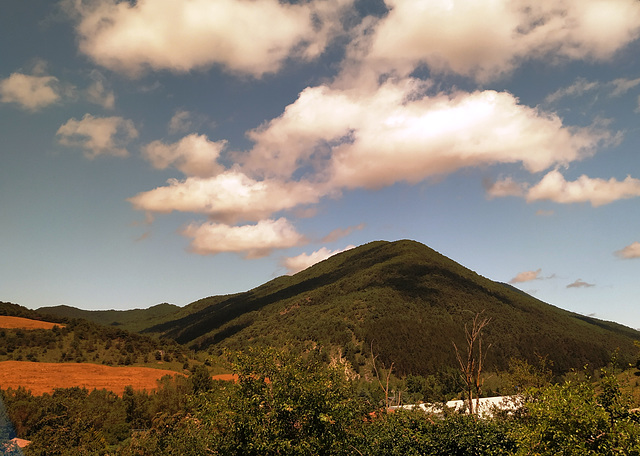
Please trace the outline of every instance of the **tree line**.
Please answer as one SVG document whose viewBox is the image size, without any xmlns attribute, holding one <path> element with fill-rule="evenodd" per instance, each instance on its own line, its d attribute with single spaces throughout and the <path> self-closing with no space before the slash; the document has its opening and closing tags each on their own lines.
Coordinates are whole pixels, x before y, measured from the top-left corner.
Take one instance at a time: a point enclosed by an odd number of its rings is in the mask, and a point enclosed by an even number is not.
<svg viewBox="0 0 640 456">
<path fill-rule="evenodd" d="M 35 397 L 23 389 L 3 391 L 2 395 L 13 430 L 0 433 L 5 439 L 16 435 L 32 441 L 24 455 L 249 455 L 458 455 L 640 455 L 640 415 L 629 411 L 629 398 L 624 394 L 612 365 L 598 373 L 597 378 L 579 372 L 554 382 L 544 362 L 535 367 L 522 360 L 514 360 L 505 376 L 524 404 L 513 413 L 497 413 L 491 418 L 479 418 L 475 415 L 444 410 L 439 416 L 409 409 L 388 413 L 384 392 L 374 384 L 350 377 L 341 362 L 328 362 L 321 350 L 309 350 L 302 356 L 288 349 L 256 348 L 224 354 L 236 378 L 235 382 L 212 381 L 205 364 L 194 368 L 188 378 L 164 378 L 155 392 L 138 392 L 128 387 L 121 397 L 105 391 L 70 388 Z"/>
</svg>

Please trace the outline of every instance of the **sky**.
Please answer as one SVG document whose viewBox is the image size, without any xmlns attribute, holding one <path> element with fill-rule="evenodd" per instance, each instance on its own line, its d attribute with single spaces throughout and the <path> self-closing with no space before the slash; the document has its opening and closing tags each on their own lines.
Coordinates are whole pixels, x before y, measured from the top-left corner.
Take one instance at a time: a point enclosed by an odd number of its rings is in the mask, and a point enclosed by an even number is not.
<svg viewBox="0 0 640 456">
<path fill-rule="evenodd" d="M 204 0 L 29 0 L 3 0 L 0 4 L 0 299 L 33 308 L 63 304 L 90 310 L 146 308 L 164 301 L 182 306 L 204 297 L 246 291 L 283 274 L 292 274 L 335 253 L 376 240 L 415 239 L 491 280 L 510 283 L 546 302 L 571 311 L 640 328 L 640 7 L 638 0 Z"/>
</svg>

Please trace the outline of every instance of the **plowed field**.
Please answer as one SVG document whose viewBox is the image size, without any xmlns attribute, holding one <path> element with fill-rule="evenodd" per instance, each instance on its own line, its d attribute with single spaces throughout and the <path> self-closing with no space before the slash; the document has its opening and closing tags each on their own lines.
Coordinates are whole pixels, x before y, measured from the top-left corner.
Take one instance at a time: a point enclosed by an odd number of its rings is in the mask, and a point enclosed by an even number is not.
<svg viewBox="0 0 640 456">
<path fill-rule="evenodd" d="M 63 327 L 64 325 L 19 317 L 7 316 L 0 316 L 0 328 L 13 329 L 51 329 L 55 326 Z"/>
<path fill-rule="evenodd" d="M 182 375 L 173 371 L 142 367 L 114 367 L 102 365 L 85 363 L 46 363 L 22 361 L 2 361 L 0 365 L 0 388 L 4 389 L 22 386 L 29 390 L 35 395 L 40 395 L 46 392 L 52 392 L 54 388 L 84 387 L 90 390 L 97 389 L 107 389 L 119 395 L 123 393 L 125 386 L 130 385 L 136 390 L 144 390 L 151 391 L 157 387 L 156 381 L 165 375 Z"/>
</svg>

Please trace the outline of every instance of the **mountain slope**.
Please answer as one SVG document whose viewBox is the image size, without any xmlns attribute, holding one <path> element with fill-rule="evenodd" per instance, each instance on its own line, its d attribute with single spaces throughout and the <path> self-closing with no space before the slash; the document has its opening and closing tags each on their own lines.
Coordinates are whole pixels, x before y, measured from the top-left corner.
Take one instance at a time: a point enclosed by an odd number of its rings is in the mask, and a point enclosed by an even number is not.
<svg viewBox="0 0 640 456">
<path fill-rule="evenodd" d="M 118 310 L 102 310 L 92 311 L 79 309 L 64 305 L 49 307 L 43 307 L 36 310 L 43 315 L 53 315 L 64 318 L 79 318 L 91 321 L 106 326 L 115 326 L 128 331 L 139 331 L 159 323 L 165 321 L 178 311 L 181 308 L 172 304 L 163 303 L 144 309 Z"/>
<path fill-rule="evenodd" d="M 171 337 L 194 348 L 239 348 L 251 344 L 319 343 L 324 346 L 338 347 L 357 369 L 372 349 L 387 364 L 393 362 L 399 373 L 429 374 L 445 366 L 456 366 L 452 342 L 464 346 L 464 327 L 479 311 L 492 320 L 485 333 L 485 341 L 492 344 L 487 361 L 489 366 L 505 368 L 511 356 L 535 361 L 537 355 L 548 356 L 558 373 L 586 365 L 599 366 L 606 363 L 615 349 L 619 347 L 621 360 L 631 359 L 635 353 L 632 341 L 640 335 L 630 328 L 565 311 L 542 302 L 509 286 L 488 280 L 425 246 L 413 241 L 384 242 L 378 241 L 341 253 L 293 276 L 283 276 L 245 293 L 205 298 L 181 309 L 173 320 L 151 327 L 146 331 Z"/>
</svg>

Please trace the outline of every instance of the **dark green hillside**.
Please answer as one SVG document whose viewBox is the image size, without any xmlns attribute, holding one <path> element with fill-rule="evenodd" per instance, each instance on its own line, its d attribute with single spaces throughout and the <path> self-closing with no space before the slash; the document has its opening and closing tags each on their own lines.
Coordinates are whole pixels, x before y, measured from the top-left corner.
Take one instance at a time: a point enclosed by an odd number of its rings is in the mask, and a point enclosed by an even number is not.
<svg viewBox="0 0 640 456">
<path fill-rule="evenodd" d="M 464 346 L 464 326 L 478 311 L 493 319 L 486 331 L 486 342 L 492 344 L 488 359 L 489 368 L 504 369 L 512 356 L 535 361 L 537 355 L 548 355 L 558 373 L 589 364 L 595 367 L 606 363 L 615 349 L 619 347 L 621 360 L 632 359 L 636 352 L 632 342 L 640 333 L 622 326 L 567 312 L 542 302 L 509 286 L 488 280 L 425 246 L 413 241 L 384 242 L 380 240 L 337 255 L 293 276 L 283 276 L 245 293 L 203 299 L 181 309 L 178 318 L 149 328 L 149 332 L 161 334 L 196 348 L 238 348 L 257 343 L 274 345 L 311 342 L 338 348 L 357 370 L 369 354 L 371 345 L 384 363 L 394 362 L 399 374 L 428 374 L 447 366 L 456 366 L 452 342 Z"/>
<path fill-rule="evenodd" d="M 162 363 L 162 368 L 182 370 L 183 363 L 192 356 L 189 350 L 168 339 L 161 339 L 124 330 L 119 327 L 101 325 L 88 320 L 51 315 L 45 315 L 13 303 L 0 302 L 0 315 L 14 316 L 46 321 L 61 324 L 51 330 L 45 329 L 33 329 L 29 330 L 0 328 L 0 361 L 8 360 L 42 362 L 88 362 L 109 365 L 155 365 Z"/>
<path fill-rule="evenodd" d="M 92 311 L 79 309 L 72 307 L 63 305 L 51 307 L 44 307 L 37 309 L 38 313 L 52 315 L 67 318 L 79 318 L 91 321 L 106 326 L 115 326 L 128 331 L 139 331 L 164 321 L 172 315 L 177 313 L 180 307 L 166 303 L 162 303 L 146 309 L 118 310 L 108 310 Z"/>
</svg>

